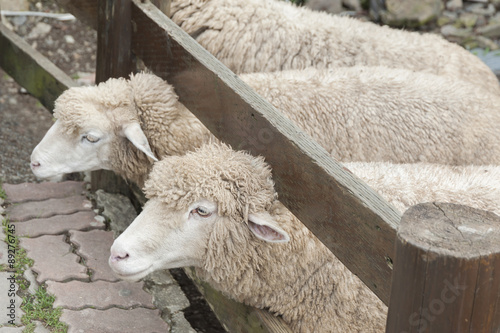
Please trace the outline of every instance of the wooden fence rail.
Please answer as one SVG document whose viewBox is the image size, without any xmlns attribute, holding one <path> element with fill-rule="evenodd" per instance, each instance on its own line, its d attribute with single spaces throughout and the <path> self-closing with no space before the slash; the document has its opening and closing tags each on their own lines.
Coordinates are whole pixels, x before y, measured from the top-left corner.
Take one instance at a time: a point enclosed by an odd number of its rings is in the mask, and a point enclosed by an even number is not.
<svg viewBox="0 0 500 333">
<path fill-rule="evenodd" d="M 16 81 L 34 96 L 49 110 L 53 109 L 55 100 L 62 92 L 70 87 L 77 86 L 77 84 L 61 70 L 28 44 L 24 40 L 8 29 L 2 24 L 0 24 L 0 66 L 10 75 L 14 77 Z"/>
</svg>

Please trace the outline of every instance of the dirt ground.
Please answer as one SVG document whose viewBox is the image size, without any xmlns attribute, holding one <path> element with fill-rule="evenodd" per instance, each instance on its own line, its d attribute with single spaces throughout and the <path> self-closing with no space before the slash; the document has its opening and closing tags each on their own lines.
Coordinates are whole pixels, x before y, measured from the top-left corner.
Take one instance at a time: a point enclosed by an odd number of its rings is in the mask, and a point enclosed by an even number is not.
<svg viewBox="0 0 500 333">
<path fill-rule="evenodd" d="M 7 183 L 36 182 L 29 166 L 31 151 L 42 138 L 52 123 L 52 115 L 38 101 L 29 94 L 0 68 L 0 180 Z M 87 78 L 95 73 L 96 45 L 96 32 L 77 21 L 61 21 L 51 18 L 45 18 L 30 16 L 9 16 L 2 22 L 9 26 L 19 35 L 25 38 L 27 42 L 48 58 L 57 66 L 73 78 L 78 77 Z M 54 4 L 45 4 L 39 3 L 39 8 L 32 4 L 32 10 L 57 13 L 61 10 Z"/>
</svg>

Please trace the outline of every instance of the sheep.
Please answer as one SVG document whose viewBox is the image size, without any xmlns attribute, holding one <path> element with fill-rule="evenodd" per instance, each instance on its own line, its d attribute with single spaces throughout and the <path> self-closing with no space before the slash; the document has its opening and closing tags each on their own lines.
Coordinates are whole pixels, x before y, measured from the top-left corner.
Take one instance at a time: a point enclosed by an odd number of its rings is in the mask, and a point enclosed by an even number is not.
<svg viewBox="0 0 500 333">
<path fill-rule="evenodd" d="M 148 200 L 142 212 L 114 242 L 110 250 L 109 265 L 119 279 L 138 280 L 156 270 L 193 266 L 200 277 L 233 299 L 260 308 L 266 308 L 283 318 L 290 326 L 293 332 L 384 332 L 387 307 L 354 275 L 290 212 L 277 200 L 270 169 L 261 157 L 254 157 L 243 151 L 235 151 L 223 144 L 211 143 L 185 155 L 167 157 L 155 164 L 144 188 Z M 355 162 L 344 165 L 363 179 L 391 203 L 396 205 L 401 212 L 418 202 L 443 201 L 468 205 L 500 214 L 500 166 L 452 166 L 425 164 L 409 164 L 367 163 Z"/>
<path fill-rule="evenodd" d="M 385 161 L 397 163 L 427 162 L 453 164 L 499 164 L 500 158 L 500 96 L 488 96 L 466 83 L 429 74 L 415 73 L 405 70 L 374 67 L 351 67 L 328 70 L 306 70 L 248 74 L 242 75 L 242 79 L 305 131 L 335 158 L 342 161 Z M 170 155 L 180 155 L 201 145 L 213 137 L 206 127 L 179 102 L 172 86 L 153 74 L 141 73 L 126 79 L 112 79 L 93 87 L 78 87 L 67 90 L 56 100 L 54 116 L 58 119 L 34 150 L 31 157 L 32 170 L 37 177 L 46 178 L 65 173 L 103 169 L 110 169 L 141 186 L 155 159 Z"/>
<path fill-rule="evenodd" d="M 456 44 L 447 41 L 440 36 L 434 34 L 403 31 L 348 17 L 332 15 L 294 6 L 283 1 L 267 0 L 250 0 L 246 1 L 224 0 L 176 0 L 171 3 L 171 19 L 205 48 L 235 73 L 266 72 L 311 67 L 322 68 L 360 66 L 382 66 L 426 72 L 466 81 L 491 93 L 500 94 L 500 88 L 496 76 L 479 58 Z"/>
</svg>

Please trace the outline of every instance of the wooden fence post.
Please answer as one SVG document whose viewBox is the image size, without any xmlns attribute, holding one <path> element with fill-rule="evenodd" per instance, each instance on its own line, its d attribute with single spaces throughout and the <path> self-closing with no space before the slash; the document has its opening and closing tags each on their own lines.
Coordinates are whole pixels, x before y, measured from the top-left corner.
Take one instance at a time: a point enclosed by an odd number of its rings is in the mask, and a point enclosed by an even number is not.
<svg viewBox="0 0 500 333">
<path fill-rule="evenodd" d="M 398 231 L 394 268 L 386 332 L 436 332 L 499 332 L 500 326 L 500 217 L 492 213 L 458 205 L 435 203 L 427 203 L 411 207 L 403 216 Z"/>
<path fill-rule="evenodd" d="M 131 0 L 99 0 L 98 5 L 98 29 L 97 50 L 96 83 L 102 82 L 112 77 L 128 77 L 132 70 L 131 43 Z M 120 177 L 110 171 L 101 170 L 92 172 L 91 177 L 91 184 L 92 190 L 102 189 L 111 193 L 120 193 L 129 196 L 130 194 L 129 185 Z"/>
</svg>

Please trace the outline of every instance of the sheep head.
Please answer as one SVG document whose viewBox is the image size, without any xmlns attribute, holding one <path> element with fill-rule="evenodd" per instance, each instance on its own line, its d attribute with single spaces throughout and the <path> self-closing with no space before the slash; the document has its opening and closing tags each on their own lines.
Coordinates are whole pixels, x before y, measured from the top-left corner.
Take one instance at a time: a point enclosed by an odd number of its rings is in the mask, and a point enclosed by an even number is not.
<svg viewBox="0 0 500 333">
<path fill-rule="evenodd" d="M 251 242 L 258 244 L 288 242 L 290 238 L 286 231 L 278 224 L 268 211 L 277 202 L 270 171 L 262 158 L 255 158 L 246 153 L 233 151 L 225 145 L 212 144 L 204 146 L 196 151 L 182 156 L 172 156 L 156 163 L 145 186 L 145 192 L 149 200 L 141 213 L 122 235 L 116 239 L 111 249 L 109 264 L 119 278 L 137 280 L 158 269 L 192 266 L 210 269 L 207 265 L 207 257 L 220 256 L 217 261 L 225 261 L 221 257 L 235 259 L 229 252 L 237 256 L 245 252 Z"/>
<path fill-rule="evenodd" d="M 31 157 L 31 169 L 38 178 L 51 178 L 66 173 L 97 170 L 98 169 L 116 169 L 117 165 L 112 164 L 118 160 L 112 156 L 118 148 L 125 149 L 126 145 L 130 143 L 150 158 L 156 160 L 147 139 L 140 126 L 131 91 L 125 79 L 111 79 L 94 87 L 77 87 L 68 89 L 56 100 L 54 114 L 56 121 L 33 151 Z"/>
</svg>

